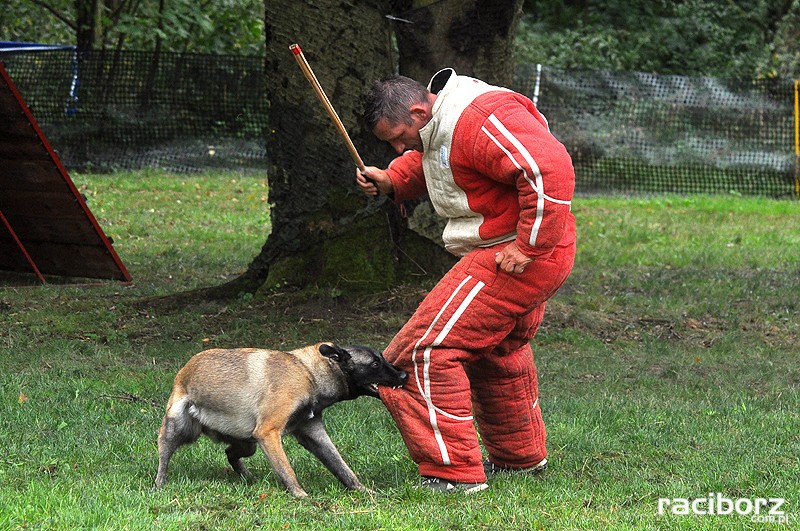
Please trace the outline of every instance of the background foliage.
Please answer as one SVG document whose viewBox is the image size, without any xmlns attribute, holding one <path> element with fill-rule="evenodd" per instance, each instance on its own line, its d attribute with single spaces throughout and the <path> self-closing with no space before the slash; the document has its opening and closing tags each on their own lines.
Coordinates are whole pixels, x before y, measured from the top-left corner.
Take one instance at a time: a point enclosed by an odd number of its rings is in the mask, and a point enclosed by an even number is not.
<svg viewBox="0 0 800 531">
<path fill-rule="evenodd" d="M 528 0 L 525 5 L 516 43 L 517 62 L 540 63 L 554 67 L 625 70 L 692 75 L 756 78 L 779 76 L 796 77 L 800 74 L 800 0 L 687 0 L 680 2 L 665 0 Z M 122 0 L 101 0 L 100 41 L 97 47 L 119 47 L 131 50 L 151 50 L 158 45 L 165 51 L 223 54 L 264 54 L 264 0 L 142 0 L 137 2 Z M 0 12 L 0 35 L 1 39 L 67 44 L 75 44 L 76 5 L 97 0 L 11 0 Z"/>
<path fill-rule="evenodd" d="M 0 40 L 49 43 L 54 44 L 76 44 L 76 8 L 79 4 L 100 1 L 100 16 L 98 20 L 100 39 L 95 48 L 122 48 L 132 50 L 152 50 L 159 44 L 164 51 L 218 54 L 250 54 L 263 55 L 265 46 L 263 14 L 263 0 L 74 0 L 10 0 L 0 11 Z"/>
<path fill-rule="evenodd" d="M 798 40 L 800 5 L 796 0 L 781 1 L 755 0 L 748 1 L 688 0 L 682 2 L 637 0 L 631 1 L 554 1 L 526 1 L 526 15 L 523 20 L 518 39 L 518 61 L 570 68 L 585 68 L 655 72 L 667 74 L 700 75 L 727 77 L 764 77 L 797 75 Z"/>
</svg>

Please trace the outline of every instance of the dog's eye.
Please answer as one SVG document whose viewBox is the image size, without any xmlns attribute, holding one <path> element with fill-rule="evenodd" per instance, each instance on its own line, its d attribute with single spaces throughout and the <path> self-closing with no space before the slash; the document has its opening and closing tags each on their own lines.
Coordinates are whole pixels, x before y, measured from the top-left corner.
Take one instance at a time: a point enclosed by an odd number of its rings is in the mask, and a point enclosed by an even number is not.
<svg viewBox="0 0 800 531">
<path fill-rule="evenodd" d="M 378 361 L 373 361 L 371 365 L 372 368 L 375 369 L 379 368 L 380 364 Z"/>
</svg>

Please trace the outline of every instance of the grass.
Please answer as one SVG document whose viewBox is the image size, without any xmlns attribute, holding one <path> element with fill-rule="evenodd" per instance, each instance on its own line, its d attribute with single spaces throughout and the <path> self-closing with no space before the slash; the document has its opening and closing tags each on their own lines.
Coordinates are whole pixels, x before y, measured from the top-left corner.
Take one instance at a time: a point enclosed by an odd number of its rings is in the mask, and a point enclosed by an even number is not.
<svg viewBox="0 0 800 531">
<path fill-rule="evenodd" d="M 717 491 L 730 498 L 781 497 L 791 525 L 800 517 L 797 471 L 800 466 L 800 311 L 800 203 L 737 197 L 578 198 L 574 206 L 581 246 L 573 275 L 550 304 L 543 327 L 534 342 L 552 466 L 541 476 L 507 475 L 494 479 L 491 489 L 474 497 L 434 495 L 416 490 L 417 475 L 393 423 L 380 402 L 364 398 L 332 407 L 325 416 L 330 434 L 349 463 L 373 494 L 347 492 L 319 463 L 290 439 L 286 441 L 287 454 L 311 499 L 299 501 L 284 493 L 261 453 L 247 460 L 256 477 L 245 483 L 226 471 L 222 447 L 205 440 L 178 451 L 170 466 L 170 484 L 160 492 L 150 490 L 156 469 L 156 435 L 174 374 L 191 354 L 208 347 L 256 345 L 290 348 L 325 339 L 384 347 L 409 315 L 426 286 L 404 286 L 371 297 L 322 299 L 272 290 L 226 303 L 201 301 L 179 309 L 159 304 L 157 297 L 222 282 L 243 271 L 270 231 L 266 179 L 233 174 L 175 175 L 147 172 L 73 176 L 135 280 L 130 287 L 111 282 L 95 286 L 55 285 L 0 288 L 0 525 L 0 529 L 507 529 L 756 529 L 764 526 L 747 516 L 658 515 L 658 498 L 701 498 Z"/>
</svg>

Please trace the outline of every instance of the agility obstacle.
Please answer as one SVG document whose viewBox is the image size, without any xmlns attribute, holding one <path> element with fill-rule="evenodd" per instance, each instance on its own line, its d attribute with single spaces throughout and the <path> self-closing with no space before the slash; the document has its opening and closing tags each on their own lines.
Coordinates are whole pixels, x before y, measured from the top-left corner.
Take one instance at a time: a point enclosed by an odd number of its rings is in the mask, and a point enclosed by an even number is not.
<svg viewBox="0 0 800 531">
<path fill-rule="evenodd" d="M 42 283 L 46 283 L 46 275 L 113 280 L 131 282 L 130 275 L 69 176 L 4 67 L 0 61 L 0 271 L 33 274 Z"/>
</svg>

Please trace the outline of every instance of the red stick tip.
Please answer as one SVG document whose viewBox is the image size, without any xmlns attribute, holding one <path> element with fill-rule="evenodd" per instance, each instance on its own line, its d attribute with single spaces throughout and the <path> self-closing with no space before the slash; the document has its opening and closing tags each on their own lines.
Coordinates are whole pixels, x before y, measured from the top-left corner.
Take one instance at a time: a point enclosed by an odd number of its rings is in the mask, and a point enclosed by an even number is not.
<svg viewBox="0 0 800 531">
<path fill-rule="evenodd" d="M 298 44 L 291 44 L 289 48 L 292 52 L 294 55 L 298 55 L 302 54 L 302 50 Z"/>
</svg>

